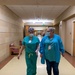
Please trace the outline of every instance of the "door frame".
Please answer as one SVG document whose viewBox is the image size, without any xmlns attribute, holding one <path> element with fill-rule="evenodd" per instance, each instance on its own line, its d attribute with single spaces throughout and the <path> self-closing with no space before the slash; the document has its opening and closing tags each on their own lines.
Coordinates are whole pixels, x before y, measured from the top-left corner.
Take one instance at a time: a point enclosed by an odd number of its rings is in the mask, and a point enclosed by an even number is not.
<svg viewBox="0 0 75 75">
<path fill-rule="evenodd" d="M 73 56 L 75 56 L 75 20 L 73 23 L 74 26 L 73 27 Z"/>
</svg>

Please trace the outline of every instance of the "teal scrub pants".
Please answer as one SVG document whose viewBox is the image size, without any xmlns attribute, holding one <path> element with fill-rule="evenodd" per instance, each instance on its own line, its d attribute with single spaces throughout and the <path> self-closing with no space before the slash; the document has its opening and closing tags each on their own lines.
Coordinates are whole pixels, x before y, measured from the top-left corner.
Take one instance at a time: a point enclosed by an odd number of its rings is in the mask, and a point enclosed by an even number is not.
<svg viewBox="0 0 75 75">
<path fill-rule="evenodd" d="M 27 71 L 27 75 L 36 75 L 36 70 L 37 66 L 36 68 L 37 61 L 37 57 L 36 53 L 26 53 L 26 59 Z"/>
</svg>

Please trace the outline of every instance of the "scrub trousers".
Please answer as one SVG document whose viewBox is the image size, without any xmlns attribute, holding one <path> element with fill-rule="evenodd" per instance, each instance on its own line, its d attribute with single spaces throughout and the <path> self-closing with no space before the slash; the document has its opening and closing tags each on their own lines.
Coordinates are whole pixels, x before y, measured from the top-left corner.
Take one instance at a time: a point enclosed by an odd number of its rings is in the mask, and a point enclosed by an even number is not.
<svg viewBox="0 0 75 75">
<path fill-rule="evenodd" d="M 46 60 L 47 69 L 47 73 L 48 75 L 52 75 L 51 70 L 52 72 L 52 67 L 53 69 L 53 75 L 59 75 L 59 68 L 58 70 L 59 63 L 57 63 L 54 61 L 50 62 L 49 60 Z"/>
<path fill-rule="evenodd" d="M 25 58 L 26 56 L 26 60 L 27 70 L 27 74 L 25 75 L 36 75 L 36 71 L 37 67 L 36 68 L 37 61 L 37 57 L 36 53 L 24 53 L 26 54 Z"/>
</svg>

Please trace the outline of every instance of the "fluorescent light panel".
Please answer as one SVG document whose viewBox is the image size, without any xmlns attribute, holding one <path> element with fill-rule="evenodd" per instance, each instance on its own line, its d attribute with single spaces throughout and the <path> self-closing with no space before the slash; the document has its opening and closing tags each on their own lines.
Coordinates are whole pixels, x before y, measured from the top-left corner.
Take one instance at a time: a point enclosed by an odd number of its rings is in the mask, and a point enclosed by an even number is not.
<svg viewBox="0 0 75 75">
<path fill-rule="evenodd" d="M 23 20 L 24 23 L 29 23 L 27 22 L 36 23 L 46 23 L 50 22 L 53 23 L 55 21 L 53 20 L 42 19 L 31 19 L 29 20 Z"/>
</svg>

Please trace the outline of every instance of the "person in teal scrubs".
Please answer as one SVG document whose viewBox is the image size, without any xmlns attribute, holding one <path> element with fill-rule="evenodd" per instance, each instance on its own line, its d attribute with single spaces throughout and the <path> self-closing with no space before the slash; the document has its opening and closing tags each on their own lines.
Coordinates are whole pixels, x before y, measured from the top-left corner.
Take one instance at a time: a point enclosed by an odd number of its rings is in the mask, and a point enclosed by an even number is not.
<svg viewBox="0 0 75 75">
<path fill-rule="evenodd" d="M 27 36 L 23 39 L 22 44 L 22 46 L 19 53 L 18 58 L 19 59 L 22 51 L 24 48 L 25 46 L 25 56 L 27 68 L 27 74 L 25 75 L 36 75 L 37 64 L 36 66 L 37 62 L 37 60 L 39 47 L 39 43 L 40 43 L 39 39 L 35 36 L 34 35 L 34 29 L 30 27 L 28 31 L 29 32 L 29 36 Z"/>
<path fill-rule="evenodd" d="M 62 41 L 59 35 L 55 34 L 54 31 L 55 30 L 54 27 L 49 27 L 51 28 L 48 28 L 47 34 L 43 37 L 41 42 L 40 45 L 40 51 L 41 61 L 42 65 L 43 63 L 44 65 L 46 60 L 47 72 L 47 74 L 50 75 L 52 75 L 52 72 L 51 74 L 52 71 L 51 72 L 52 69 L 53 67 L 53 74 L 54 75 L 59 75 L 59 68 L 58 68 L 60 60 L 61 54 L 64 56 L 65 51 L 64 48 Z"/>
</svg>

